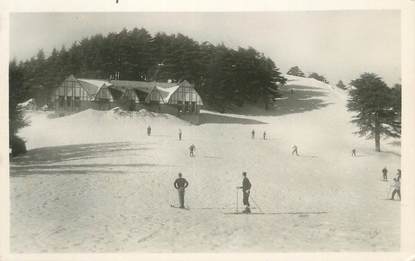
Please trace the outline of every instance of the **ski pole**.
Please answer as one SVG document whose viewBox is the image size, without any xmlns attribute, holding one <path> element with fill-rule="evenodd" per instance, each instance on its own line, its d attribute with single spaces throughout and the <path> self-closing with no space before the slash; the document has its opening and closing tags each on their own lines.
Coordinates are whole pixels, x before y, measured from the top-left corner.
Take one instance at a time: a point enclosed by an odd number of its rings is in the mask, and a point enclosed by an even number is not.
<svg viewBox="0 0 415 261">
<path fill-rule="evenodd" d="M 238 213 L 238 188 L 236 188 L 236 213 Z"/>
<path fill-rule="evenodd" d="M 391 194 L 392 186 L 391 184 L 388 184 L 388 188 L 386 198 L 388 199 L 389 198 Z"/>
<path fill-rule="evenodd" d="M 260 212 L 264 213 L 260 207 L 256 202 L 253 197 L 254 196 L 251 196 L 252 200 L 257 207 Z"/>
</svg>

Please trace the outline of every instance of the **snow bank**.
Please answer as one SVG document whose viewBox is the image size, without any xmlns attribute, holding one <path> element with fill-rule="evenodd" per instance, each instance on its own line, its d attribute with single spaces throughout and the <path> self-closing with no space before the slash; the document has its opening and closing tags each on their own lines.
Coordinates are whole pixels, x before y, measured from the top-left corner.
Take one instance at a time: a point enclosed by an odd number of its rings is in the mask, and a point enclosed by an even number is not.
<svg viewBox="0 0 415 261">
<path fill-rule="evenodd" d="M 18 108 L 19 107 L 24 110 L 35 110 L 36 108 L 35 100 L 32 98 L 31 98 L 26 101 L 18 104 Z"/>
<path fill-rule="evenodd" d="M 139 111 L 124 111 L 118 108 L 107 111 L 101 111 L 90 109 L 67 116 L 53 119 L 49 118 L 50 112 L 26 112 L 26 118 L 31 124 L 27 127 L 20 130 L 19 134 L 26 140 L 28 149 L 43 147 L 63 145 L 69 145 L 87 143 L 125 141 L 135 141 L 144 135 L 146 128 L 150 125 L 155 133 L 160 133 L 170 129 L 176 130 L 180 126 L 186 126 L 190 124 L 172 115 L 152 112 L 143 109 Z"/>
<path fill-rule="evenodd" d="M 330 85 L 325 83 L 317 80 L 313 78 L 300 77 L 291 75 L 286 75 L 284 76 L 288 79 L 287 80 L 286 86 L 290 86 L 292 85 L 310 87 L 324 89 L 335 89 Z"/>
</svg>

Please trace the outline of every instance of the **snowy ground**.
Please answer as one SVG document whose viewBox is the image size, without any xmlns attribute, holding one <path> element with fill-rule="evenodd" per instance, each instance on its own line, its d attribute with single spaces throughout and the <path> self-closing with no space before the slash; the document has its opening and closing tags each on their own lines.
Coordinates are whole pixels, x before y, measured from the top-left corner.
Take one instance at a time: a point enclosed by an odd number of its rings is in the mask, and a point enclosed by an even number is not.
<svg viewBox="0 0 415 261">
<path fill-rule="evenodd" d="M 396 251 L 400 245 L 400 202 L 387 200 L 388 184 L 381 181 L 381 169 L 386 165 L 392 177 L 400 166 L 400 143 L 396 140 L 383 141 L 383 153 L 375 153 L 373 141 L 368 141 L 353 135 L 354 127 L 349 123 L 351 116 L 345 109 L 346 94 L 342 91 L 313 80 L 293 77 L 283 93 L 289 98 L 276 101 L 275 110 L 265 113 L 260 108 L 248 108 L 228 114 L 221 114 L 204 111 L 201 116 L 204 124 L 194 126 L 169 115 L 153 114 L 143 111 L 122 115 L 112 112 L 87 111 L 63 118 L 49 119 L 46 113 L 27 113 L 33 123 L 20 132 L 32 150 L 24 156 L 16 158 L 11 163 L 11 252 L 176 252 L 349 251 Z M 236 186 L 241 185 L 241 171 L 247 171 L 252 184 L 252 199 L 259 205 L 252 212 L 265 212 L 265 215 L 224 215 L 235 210 Z M 171 208 L 169 204 L 177 204 L 177 195 L 172 184 L 179 171 L 191 183 L 186 193 L 186 205 L 190 206 L 190 211 Z M 290 148 L 294 143 L 299 147 L 300 157 L 290 156 Z M 196 146 L 196 157 L 188 158 L 188 148 L 193 142 Z M 152 136 L 146 136 L 146 128 L 149 123 L 152 127 Z M 178 142 L 177 135 L 179 127 L 183 132 L 183 140 Z M 253 141 L 249 135 L 253 128 L 258 136 Z M 359 157 L 352 158 L 351 151 L 355 146 Z M 268 135 L 268 140 L 261 140 L 264 129 Z"/>
</svg>

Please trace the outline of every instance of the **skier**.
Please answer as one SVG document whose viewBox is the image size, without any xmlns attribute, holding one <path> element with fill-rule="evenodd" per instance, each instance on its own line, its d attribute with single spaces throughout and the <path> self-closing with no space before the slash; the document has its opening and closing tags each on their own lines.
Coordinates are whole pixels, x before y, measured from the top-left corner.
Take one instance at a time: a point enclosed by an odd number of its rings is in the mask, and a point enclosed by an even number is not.
<svg viewBox="0 0 415 261">
<path fill-rule="evenodd" d="M 183 130 L 179 129 L 179 132 L 178 135 L 180 141 L 182 138 L 182 131 Z"/>
<path fill-rule="evenodd" d="M 393 200 L 394 200 L 395 194 L 398 194 L 400 200 L 401 198 L 400 187 L 401 183 L 400 185 L 400 179 L 398 179 L 397 177 L 393 179 L 392 187 L 393 189 L 392 195 L 390 199 Z"/>
<path fill-rule="evenodd" d="M 248 178 L 246 177 L 247 173 L 245 172 L 242 173 L 243 177 L 242 186 L 236 188 L 241 189 L 242 189 L 243 195 L 243 203 L 245 207 L 245 210 L 241 213 L 251 213 L 250 209 L 249 198 L 251 186 L 251 184 Z"/>
<path fill-rule="evenodd" d="M 179 204 L 180 204 L 179 208 L 184 208 L 184 200 L 185 190 L 188 186 L 189 185 L 188 181 L 184 178 L 182 178 L 182 173 L 178 173 L 178 177 L 175 181 L 174 183 L 174 187 L 178 190 L 179 200 Z"/>
<path fill-rule="evenodd" d="M 266 140 L 266 132 L 264 130 L 263 135 L 263 139 Z"/>
<path fill-rule="evenodd" d="M 196 149 L 194 144 L 191 144 L 190 148 L 189 146 L 190 157 L 194 157 L 194 153 L 195 149 Z"/>
<path fill-rule="evenodd" d="M 251 134 L 251 138 L 254 139 L 255 137 L 255 131 L 256 130 L 252 129 Z"/>
<path fill-rule="evenodd" d="M 387 181 L 387 171 L 388 173 L 386 166 L 382 169 L 383 181 Z"/>
<path fill-rule="evenodd" d="M 356 149 L 352 149 L 352 156 L 355 157 L 356 157 Z"/>
<path fill-rule="evenodd" d="M 292 147 L 293 151 L 292 149 L 292 155 L 296 154 L 294 155 L 299 156 L 298 151 L 298 147 L 295 145 L 293 145 Z"/>
<path fill-rule="evenodd" d="M 150 124 L 147 128 L 147 135 L 150 136 L 151 134 L 151 128 Z"/>
<path fill-rule="evenodd" d="M 399 182 L 401 178 L 401 169 L 397 169 L 397 170 L 396 178 Z"/>
<path fill-rule="evenodd" d="M 290 91 L 291 95 L 293 95 L 294 94 L 294 90 L 292 88 Z"/>
</svg>

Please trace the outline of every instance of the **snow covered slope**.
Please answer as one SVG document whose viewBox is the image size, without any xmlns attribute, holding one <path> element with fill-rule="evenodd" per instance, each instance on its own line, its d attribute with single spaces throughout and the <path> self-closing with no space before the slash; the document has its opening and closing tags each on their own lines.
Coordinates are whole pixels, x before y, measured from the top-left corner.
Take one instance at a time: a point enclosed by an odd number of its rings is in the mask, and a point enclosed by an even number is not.
<svg viewBox="0 0 415 261">
<path fill-rule="evenodd" d="M 259 108 L 248 106 L 231 114 L 221 114 L 208 111 L 202 111 L 203 124 L 194 126 L 168 115 L 149 115 L 145 112 L 122 115 L 107 112 L 87 111 L 67 117 L 50 119 L 41 114 L 31 114 L 32 125 L 22 130 L 21 134 L 34 149 L 11 162 L 11 250 L 19 252 L 102 252 L 133 251 L 159 252 L 240 251 L 391 251 L 399 249 L 400 202 L 386 200 L 389 188 L 387 183 L 380 181 L 382 167 L 387 166 L 390 178 L 400 166 L 400 140 L 385 140 L 382 144 L 383 153 L 375 153 L 373 141 L 360 138 L 352 134 L 356 129 L 350 123 L 351 115 L 345 108 L 347 93 L 312 79 L 289 76 L 291 80 L 282 91 L 286 99 L 276 101 L 272 110 L 265 112 Z M 236 186 L 240 186 L 242 170 L 247 172 L 252 184 L 251 204 L 255 213 L 266 212 L 262 215 L 225 215 L 236 210 Z M 190 212 L 172 208 L 169 204 L 177 204 L 177 194 L 172 184 L 179 171 L 191 183 L 186 193 L 186 203 L 190 208 Z M 196 145 L 196 158 L 188 157 L 188 148 L 192 143 Z M 290 152 L 292 144 L 298 145 L 300 156 L 292 156 Z M 153 134 L 148 138 L 145 129 L 150 123 Z M 178 127 L 183 130 L 183 141 L 177 139 Z M 357 149 L 357 157 L 351 157 L 352 147 Z M 256 131 L 256 139 L 251 139 L 251 129 Z M 263 130 L 267 132 L 267 140 L 262 139 Z"/>
<path fill-rule="evenodd" d="M 51 146 L 104 142 L 127 141 L 134 141 L 145 135 L 147 126 L 150 125 L 156 129 L 175 128 L 181 126 L 188 126 L 188 123 L 168 114 L 153 113 L 143 109 L 135 112 L 128 112 L 115 109 L 108 111 L 99 111 L 90 109 L 64 117 L 49 119 L 50 112 L 28 112 L 26 119 L 31 122 L 30 126 L 21 130 L 20 134 L 27 142 L 28 149 Z"/>
</svg>

